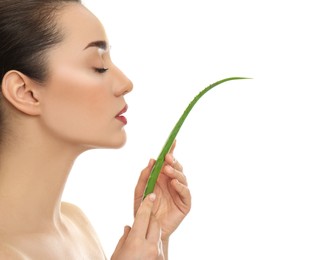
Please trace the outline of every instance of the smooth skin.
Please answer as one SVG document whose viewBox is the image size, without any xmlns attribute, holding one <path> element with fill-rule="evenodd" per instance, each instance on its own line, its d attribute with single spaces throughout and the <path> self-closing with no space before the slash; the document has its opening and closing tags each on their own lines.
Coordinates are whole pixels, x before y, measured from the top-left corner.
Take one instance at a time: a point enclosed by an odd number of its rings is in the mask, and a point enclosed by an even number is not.
<svg viewBox="0 0 317 260">
<path fill-rule="evenodd" d="M 0 259 L 12 260 L 19 259 L 46 260 L 66 259 L 70 260 L 87 259 L 106 259 L 100 242 L 95 231 L 82 211 L 74 205 L 61 202 L 61 198 L 68 175 L 76 158 L 83 152 L 95 148 L 121 148 L 127 140 L 123 122 L 118 119 L 118 115 L 126 105 L 124 96 L 133 89 L 131 81 L 112 63 L 109 50 L 99 51 L 105 46 L 93 46 L 92 42 L 101 42 L 109 43 L 102 24 L 90 11 L 80 4 L 67 4 L 58 15 L 58 24 L 65 36 L 63 41 L 47 53 L 49 72 L 49 78 L 43 83 L 35 82 L 22 73 L 14 70 L 7 72 L 2 81 L 3 108 L 6 119 L 6 133 L 0 147 Z M 124 259 L 155 260 L 168 259 L 168 242 L 170 236 L 188 213 L 191 206 L 191 197 L 181 165 L 173 157 L 173 148 L 166 158 L 166 162 L 153 194 L 141 200 L 148 176 L 153 165 L 153 158 L 141 174 L 135 190 L 135 219 L 131 227 L 126 226 L 111 259 L 116 260 Z"/>
<path fill-rule="evenodd" d="M 175 141 L 170 152 L 166 155 L 164 167 L 158 178 L 154 192 L 156 198 L 151 211 L 151 218 L 155 226 L 157 221 L 160 228 L 160 241 L 153 249 L 153 251 L 159 253 L 163 250 L 162 258 L 139 258 L 141 259 L 168 259 L 168 246 L 169 238 L 189 212 L 191 205 L 191 197 L 186 178 L 184 174 L 182 165 L 174 158 L 173 153 L 176 145 Z M 155 161 L 151 159 L 147 167 L 142 171 L 135 189 L 134 210 L 135 219 L 139 218 L 139 211 L 143 204 L 152 194 L 149 195 L 142 201 L 144 190 L 150 173 Z M 116 249 L 121 249 L 124 241 L 129 241 L 131 232 L 132 230 L 128 227 L 127 227 Z M 119 259 L 129 259 L 129 250 L 122 252 L 124 257 Z M 132 243 L 132 248 L 138 248 L 139 244 Z M 116 255 L 116 250 L 114 255 Z"/>
</svg>

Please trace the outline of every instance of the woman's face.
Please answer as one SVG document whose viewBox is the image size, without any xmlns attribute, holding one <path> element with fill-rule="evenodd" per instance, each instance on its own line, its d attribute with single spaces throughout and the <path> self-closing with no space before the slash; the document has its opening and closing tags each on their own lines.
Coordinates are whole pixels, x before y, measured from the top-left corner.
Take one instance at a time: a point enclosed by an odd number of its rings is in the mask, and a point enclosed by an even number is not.
<svg viewBox="0 0 317 260">
<path fill-rule="evenodd" d="M 64 34 L 64 41 L 48 52 L 49 77 L 41 91 L 41 104 L 42 108 L 41 121 L 48 133 L 63 141 L 82 146 L 85 149 L 99 147 L 119 148 L 126 142 L 126 135 L 124 129 L 126 123 L 125 118 L 121 115 L 126 109 L 126 103 L 123 96 L 132 90 L 132 83 L 111 61 L 109 53 L 109 44 L 102 25 L 95 16 L 80 4 L 69 4 L 63 10 L 58 18 L 58 24 Z"/>
</svg>

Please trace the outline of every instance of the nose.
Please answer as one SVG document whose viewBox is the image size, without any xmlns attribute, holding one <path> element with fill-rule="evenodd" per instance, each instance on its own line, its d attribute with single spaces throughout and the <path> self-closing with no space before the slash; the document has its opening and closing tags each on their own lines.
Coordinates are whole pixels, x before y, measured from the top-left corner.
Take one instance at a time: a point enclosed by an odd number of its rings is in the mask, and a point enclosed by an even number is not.
<svg viewBox="0 0 317 260">
<path fill-rule="evenodd" d="M 116 80 L 115 85 L 114 92 L 116 96 L 121 96 L 126 94 L 132 91 L 133 87 L 133 83 L 132 82 L 120 69 L 116 67 Z"/>
</svg>

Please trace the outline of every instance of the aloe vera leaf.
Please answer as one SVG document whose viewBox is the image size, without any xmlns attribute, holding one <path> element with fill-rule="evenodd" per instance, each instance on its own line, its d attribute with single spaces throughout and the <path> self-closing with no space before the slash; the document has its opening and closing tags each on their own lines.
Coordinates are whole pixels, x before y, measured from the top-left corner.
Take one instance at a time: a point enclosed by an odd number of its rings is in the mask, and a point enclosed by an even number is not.
<svg viewBox="0 0 317 260">
<path fill-rule="evenodd" d="M 194 106 L 201 97 L 208 91 L 216 86 L 228 81 L 234 80 L 247 79 L 251 79 L 246 77 L 230 77 L 218 81 L 208 86 L 198 93 L 194 98 L 189 104 L 175 125 L 167 139 L 152 169 L 148 180 L 146 186 L 143 196 L 143 200 L 148 194 L 153 193 L 157 179 L 164 163 L 165 156 L 169 151 L 180 129 L 188 115 Z"/>
</svg>

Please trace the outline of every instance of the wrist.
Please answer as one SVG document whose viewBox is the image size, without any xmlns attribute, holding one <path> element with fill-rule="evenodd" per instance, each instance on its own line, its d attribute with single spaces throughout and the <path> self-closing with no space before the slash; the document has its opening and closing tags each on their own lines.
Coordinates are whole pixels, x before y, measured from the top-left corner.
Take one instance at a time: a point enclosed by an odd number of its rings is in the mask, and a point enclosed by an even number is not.
<svg viewBox="0 0 317 260">
<path fill-rule="evenodd" d="M 165 260 L 169 259 L 168 258 L 168 252 L 169 242 L 169 238 L 165 238 L 167 239 L 162 240 L 162 245 L 165 258 Z"/>
</svg>

